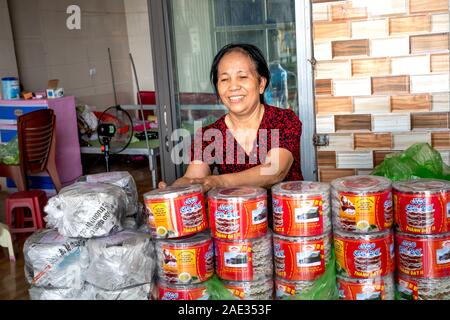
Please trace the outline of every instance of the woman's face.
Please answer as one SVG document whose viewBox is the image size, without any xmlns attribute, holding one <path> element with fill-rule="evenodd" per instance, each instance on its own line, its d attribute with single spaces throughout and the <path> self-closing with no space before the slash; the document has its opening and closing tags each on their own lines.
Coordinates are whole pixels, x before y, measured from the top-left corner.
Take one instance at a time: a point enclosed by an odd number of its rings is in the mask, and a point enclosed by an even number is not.
<svg viewBox="0 0 450 320">
<path fill-rule="evenodd" d="M 255 66 L 250 57 L 239 51 L 232 51 L 224 56 L 220 61 L 218 67 L 218 81 L 217 85 L 218 93 L 222 102 L 231 112 L 239 115 L 251 112 L 259 105 L 259 95 L 263 93 L 267 79 L 260 77 L 257 73 Z"/>
</svg>

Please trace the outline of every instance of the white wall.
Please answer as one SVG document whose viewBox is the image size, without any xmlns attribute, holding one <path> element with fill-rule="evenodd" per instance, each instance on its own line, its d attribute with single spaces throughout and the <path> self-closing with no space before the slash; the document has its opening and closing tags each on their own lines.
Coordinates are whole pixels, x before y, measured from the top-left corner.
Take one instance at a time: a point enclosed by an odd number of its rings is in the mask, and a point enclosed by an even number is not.
<svg viewBox="0 0 450 320">
<path fill-rule="evenodd" d="M 20 80 L 26 90 L 40 90 L 46 88 L 48 79 L 58 78 L 67 95 L 75 95 L 79 102 L 88 104 L 101 110 L 114 104 L 114 97 L 107 49 L 111 47 L 111 52 L 116 83 L 116 89 L 119 97 L 118 102 L 122 104 L 128 104 L 133 102 L 132 76 L 129 58 L 129 47 L 127 25 L 123 0 L 14 0 L 10 2 L 11 8 L 11 17 L 16 43 L 17 63 L 19 68 Z M 68 5 L 79 5 L 81 9 L 81 30 L 69 30 L 66 26 L 66 21 L 69 16 L 66 12 Z M 95 68 L 96 74 L 91 76 L 89 70 Z"/>
<path fill-rule="evenodd" d="M 212 92 L 209 79 L 209 73 L 211 64 L 214 56 L 212 42 L 212 28 L 209 17 L 211 0 L 181 0 L 176 2 L 174 9 L 175 47 L 175 51 L 177 60 L 177 74 L 179 78 L 179 92 Z"/>
<path fill-rule="evenodd" d="M 130 51 L 133 57 L 136 67 L 140 90 L 143 91 L 155 91 L 153 68 L 151 40 L 150 35 L 149 21 L 147 0 L 124 0 L 125 9 L 128 34 L 128 40 Z M 136 97 L 137 89 L 133 75 L 133 97 Z"/>
<path fill-rule="evenodd" d="M 12 32 L 7 0 L 0 0 L 0 78 L 8 76 L 13 76 L 17 77 L 18 73 L 14 45 Z"/>
</svg>

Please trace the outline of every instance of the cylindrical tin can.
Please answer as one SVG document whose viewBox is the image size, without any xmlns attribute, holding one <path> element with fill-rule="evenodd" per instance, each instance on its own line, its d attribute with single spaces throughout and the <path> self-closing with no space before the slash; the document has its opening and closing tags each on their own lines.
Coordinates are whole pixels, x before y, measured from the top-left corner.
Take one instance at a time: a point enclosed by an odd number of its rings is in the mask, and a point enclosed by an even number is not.
<svg viewBox="0 0 450 320">
<path fill-rule="evenodd" d="M 383 277 L 379 277 L 367 279 L 356 279 L 337 275 L 337 283 L 339 295 L 339 299 L 344 300 L 395 300 L 395 294 L 394 279 L 393 272 Z"/>
<path fill-rule="evenodd" d="M 392 196 L 391 181 L 387 178 L 376 176 L 350 176 L 336 179 L 331 182 L 332 190 L 332 215 L 334 228 L 345 232 L 360 233 L 374 233 L 390 229 L 392 225 L 393 221 Z"/>
<path fill-rule="evenodd" d="M 160 240 L 156 242 L 156 248 L 158 259 L 158 274 L 159 278 L 168 283 L 183 284 L 193 284 L 202 282 L 207 280 L 214 274 L 214 252 L 212 238 L 207 231 L 188 237 L 180 239 Z"/>
<path fill-rule="evenodd" d="M 177 285 L 159 281 L 158 284 L 158 300 L 208 300 L 209 296 L 205 282 L 201 283 L 188 285 Z"/>
<path fill-rule="evenodd" d="M 168 187 L 164 189 L 157 189 L 144 194 L 144 201 L 149 214 L 148 219 L 148 223 L 153 236 L 160 239 L 167 238 L 177 238 L 191 235 L 202 231 L 206 229 L 208 225 L 201 185 L 191 185 L 193 186 L 175 187 Z"/>
<path fill-rule="evenodd" d="M 436 234 L 445 233 L 450 231 L 450 182 L 445 180 L 427 179 L 419 179 L 407 181 L 397 182 L 393 184 L 394 215 L 397 230 L 411 234 Z"/>
<path fill-rule="evenodd" d="M 275 279 L 275 294 L 277 300 L 284 300 L 295 299 L 295 297 L 299 295 L 303 292 L 311 289 L 315 285 L 316 281 L 294 281 L 283 279 L 277 276 Z"/>
<path fill-rule="evenodd" d="M 223 281 L 224 286 L 230 291 L 233 295 L 241 300 L 273 300 L 273 280 L 270 276 L 269 277 L 254 281 Z"/>
<path fill-rule="evenodd" d="M 272 232 L 269 230 L 264 236 L 256 239 L 238 240 L 224 240 L 214 239 L 216 264 L 216 272 L 219 277 L 224 280 L 241 281 L 252 281 L 273 276 Z"/>
<path fill-rule="evenodd" d="M 435 235 L 415 235 L 398 232 L 396 234 L 396 250 L 398 271 L 403 274 L 419 278 L 435 278 L 450 277 L 450 233 Z"/>
<path fill-rule="evenodd" d="M 298 280 L 307 281 L 314 280 L 322 276 L 326 269 L 326 264 L 329 260 L 331 256 L 331 246 L 332 234 L 329 232 L 322 235 L 309 237 L 290 237 L 274 234 L 273 238 L 275 270 L 276 275 L 282 279 L 300 281 Z"/>
<path fill-rule="evenodd" d="M 262 237 L 266 234 L 268 228 L 267 211 L 267 192 L 264 188 L 244 187 L 236 187 L 232 188 L 215 188 L 208 192 L 208 205 L 211 231 L 214 238 L 231 240 L 234 239 L 250 239 Z"/>
<path fill-rule="evenodd" d="M 450 300 L 450 277 L 436 279 L 432 279 L 416 278 L 407 276 L 402 274 L 398 274 L 396 281 L 396 286 L 400 301 L 401 300 Z"/>
<path fill-rule="evenodd" d="M 382 232 L 364 235 L 362 234 L 348 233 L 335 230 L 334 237 L 334 244 L 336 256 L 336 270 L 338 275 L 342 275 L 351 278 L 367 278 L 382 277 L 387 275 L 394 271 L 395 267 L 395 252 L 393 234 L 391 230 Z"/>
<path fill-rule="evenodd" d="M 20 99 L 20 87 L 18 79 L 14 77 L 5 77 L 1 79 L 2 81 L 2 89 L 3 99 L 6 100 L 15 100 Z"/>
<path fill-rule="evenodd" d="M 273 228 L 274 233 L 289 236 L 313 236 L 322 234 L 331 227 L 330 187 L 329 184 L 316 182 L 295 181 L 293 182 L 282 182 L 272 187 Z"/>
</svg>

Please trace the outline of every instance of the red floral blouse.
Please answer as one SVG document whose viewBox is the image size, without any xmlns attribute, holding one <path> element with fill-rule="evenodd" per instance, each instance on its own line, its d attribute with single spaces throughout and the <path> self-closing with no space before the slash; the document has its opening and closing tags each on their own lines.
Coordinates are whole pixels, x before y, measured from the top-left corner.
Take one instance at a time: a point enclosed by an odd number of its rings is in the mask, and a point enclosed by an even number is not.
<svg viewBox="0 0 450 320">
<path fill-rule="evenodd" d="M 233 173 L 240 172 L 261 164 L 265 160 L 265 155 L 273 148 L 277 147 L 287 149 L 292 153 L 294 160 L 292 165 L 284 181 L 290 181 L 303 180 L 300 164 L 300 138 L 302 130 L 302 123 L 292 110 L 284 109 L 268 105 L 264 105 L 265 110 L 263 116 L 252 151 L 248 156 L 244 150 L 229 131 L 225 123 L 225 115 L 212 124 L 197 131 L 191 146 L 191 160 L 200 160 L 209 164 L 212 173 L 216 167 L 219 174 Z"/>
</svg>

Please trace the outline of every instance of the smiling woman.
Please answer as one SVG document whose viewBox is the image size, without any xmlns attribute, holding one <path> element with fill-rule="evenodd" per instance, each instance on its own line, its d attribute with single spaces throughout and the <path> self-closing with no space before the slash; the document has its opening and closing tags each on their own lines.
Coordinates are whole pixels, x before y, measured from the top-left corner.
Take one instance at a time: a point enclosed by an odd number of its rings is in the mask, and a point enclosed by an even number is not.
<svg viewBox="0 0 450 320">
<path fill-rule="evenodd" d="M 202 184 L 204 192 L 215 187 L 256 186 L 269 188 L 273 185 L 282 181 L 303 180 L 300 165 L 300 140 L 302 124 L 293 111 L 279 108 L 265 104 L 264 93 L 270 81 L 270 72 L 263 54 L 257 47 L 249 44 L 229 44 L 222 48 L 216 55 L 212 64 L 210 75 L 211 81 L 220 100 L 228 108 L 228 113 L 212 124 L 197 131 L 191 149 L 191 161 L 184 176 L 177 180 L 173 185 Z M 167 184 L 160 182 L 159 187 L 164 188 Z M 216 167 L 219 175 L 212 174 Z"/>
</svg>

